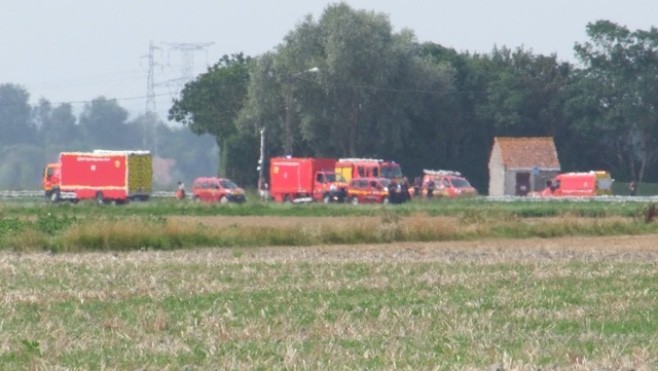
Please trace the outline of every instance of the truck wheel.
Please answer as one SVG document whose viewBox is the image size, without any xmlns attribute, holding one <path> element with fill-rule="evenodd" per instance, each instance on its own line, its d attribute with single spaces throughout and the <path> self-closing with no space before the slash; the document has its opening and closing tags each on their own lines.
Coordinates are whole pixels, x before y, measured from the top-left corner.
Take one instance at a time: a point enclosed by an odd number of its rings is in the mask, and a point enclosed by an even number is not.
<svg viewBox="0 0 658 371">
<path fill-rule="evenodd" d="M 105 203 L 104 196 L 102 192 L 97 192 L 96 196 L 96 200 L 97 204 L 102 205 Z"/>
<path fill-rule="evenodd" d="M 357 197 L 355 196 L 356 197 L 352 197 L 351 202 L 352 205 L 358 205 L 359 203 L 359 201 Z"/>
<path fill-rule="evenodd" d="M 229 202 L 228 198 L 226 196 L 222 196 L 219 201 L 221 204 L 225 204 Z"/>
<path fill-rule="evenodd" d="M 288 204 L 292 203 L 292 201 L 290 195 L 286 195 L 284 198 L 284 203 Z"/>
</svg>

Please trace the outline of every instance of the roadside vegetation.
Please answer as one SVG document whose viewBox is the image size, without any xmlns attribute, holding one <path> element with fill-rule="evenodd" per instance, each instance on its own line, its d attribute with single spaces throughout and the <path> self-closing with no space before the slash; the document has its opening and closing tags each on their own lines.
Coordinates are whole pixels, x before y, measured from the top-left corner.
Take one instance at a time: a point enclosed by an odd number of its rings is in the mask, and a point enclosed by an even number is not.
<svg viewBox="0 0 658 371">
<path fill-rule="evenodd" d="M 8 250 L 65 252 L 88 251 L 162 250 L 203 247 L 298 246 L 337 244 L 354 244 L 417 241 L 471 240 L 486 238 L 515 238 L 575 236 L 595 236 L 658 233 L 658 225 L 653 222 L 656 207 L 651 204 L 586 201 L 579 202 L 557 201 L 547 202 L 537 201 L 493 202 L 477 198 L 466 200 L 438 200 L 430 202 L 415 201 L 405 205 L 359 206 L 331 204 L 289 205 L 255 202 L 244 204 L 214 205 L 162 200 L 118 206 L 100 206 L 90 203 L 52 205 L 33 201 L 3 203 L 0 207 L 0 248 Z M 266 221 L 275 219 L 286 220 L 299 218 L 275 224 Z M 314 218 L 312 223 L 303 218 Z"/>
</svg>

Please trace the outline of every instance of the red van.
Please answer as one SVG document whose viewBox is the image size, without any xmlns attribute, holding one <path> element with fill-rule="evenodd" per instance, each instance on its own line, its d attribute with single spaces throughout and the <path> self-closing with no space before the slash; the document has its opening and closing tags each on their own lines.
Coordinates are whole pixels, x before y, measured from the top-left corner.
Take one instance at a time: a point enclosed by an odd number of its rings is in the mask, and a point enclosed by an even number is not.
<svg viewBox="0 0 658 371">
<path fill-rule="evenodd" d="M 477 196 L 478 192 L 460 172 L 449 170 L 424 170 L 424 174 L 422 180 L 422 185 L 420 190 L 422 197 L 427 197 L 427 191 L 428 187 L 432 187 L 433 193 L 432 191 L 433 197 L 457 198 L 464 197 Z"/>
<path fill-rule="evenodd" d="M 541 196 L 550 197 L 570 196 L 575 197 L 591 197 L 601 195 L 612 195 L 612 185 L 614 181 L 611 176 L 607 171 L 591 171 L 587 172 L 576 172 L 559 174 L 554 179 L 547 181 L 547 187 L 541 192 Z"/>
<path fill-rule="evenodd" d="M 212 177 L 201 177 L 194 180 L 192 191 L 192 197 L 194 201 L 215 202 L 225 203 L 232 202 L 242 203 L 246 201 L 244 190 L 228 179 Z"/>
</svg>

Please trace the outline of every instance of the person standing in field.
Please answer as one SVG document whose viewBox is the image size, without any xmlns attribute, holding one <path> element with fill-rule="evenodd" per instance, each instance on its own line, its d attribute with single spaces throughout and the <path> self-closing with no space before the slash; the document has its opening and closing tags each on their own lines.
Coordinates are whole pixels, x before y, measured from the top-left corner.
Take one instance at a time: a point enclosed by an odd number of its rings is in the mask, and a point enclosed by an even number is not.
<svg viewBox="0 0 658 371">
<path fill-rule="evenodd" d="M 431 179 L 427 182 L 426 187 L 427 195 L 427 199 L 432 199 L 435 186 L 436 186 L 434 181 Z"/>
<path fill-rule="evenodd" d="M 630 196 L 636 196 L 637 190 L 637 184 L 635 181 L 631 181 L 628 186 Z"/>
<path fill-rule="evenodd" d="M 185 199 L 186 196 L 185 191 L 185 187 L 182 181 L 179 181 L 178 184 L 176 192 L 176 197 L 178 200 L 182 200 Z"/>
</svg>

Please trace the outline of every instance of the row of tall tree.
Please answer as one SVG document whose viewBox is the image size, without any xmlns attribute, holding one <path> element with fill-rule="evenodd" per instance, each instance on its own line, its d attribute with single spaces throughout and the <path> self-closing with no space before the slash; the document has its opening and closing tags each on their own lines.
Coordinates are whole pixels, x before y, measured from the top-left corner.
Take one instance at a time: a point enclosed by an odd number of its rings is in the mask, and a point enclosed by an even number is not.
<svg viewBox="0 0 658 371">
<path fill-rule="evenodd" d="M 29 92 L 19 85 L 11 84 L 0 84 L 0 189 L 39 189 L 42 169 L 46 163 L 56 161 L 61 151 L 86 151 L 96 149 L 150 149 L 158 156 L 156 162 L 166 165 L 159 170 L 167 173 L 155 178 L 159 187 L 172 187 L 176 181 L 190 179 L 196 176 L 217 173 L 217 151 L 213 138 L 207 135 L 200 137 L 183 128 L 171 128 L 149 112 L 130 121 L 128 111 L 119 105 L 116 100 L 99 97 L 85 104 L 78 116 L 69 102 L 56 105 L 42 98 L 35 107 L 29 104 Z"/>
<path fill-rule="evenodd" d="M 609 21 L 597 21 L 586 26 L 589 41 L 575 44 L 574 50 L 581 66 L 559 61 L 555 55 L 539 55 L 524 49 L 494 48 L 488 55 L 460 52 L 432 43 L 418 42 L 410 29 L 394 33 L 387 15 L 354 9 L 345 4 L 335 4 L 326 8 L 318 21 L 308 16 L 271 52 L 253 57 L 236 54 L 224 57 L 217 64 L 188 84 L 170 110 L 170 118 L 189 126 L 195 133 L 212 133 L 222 150 L 222 173 L 248 184 L 255 184 L 260 130 L 265 127 L 268 156 L 287 154 L 286 142 L 292 140 L 292 155 L 299 156 L 369 157 L 392 159 L 401 163 L 406 175 L 414 177 L 427 167 L 459 170 L 469 177 L 481 192 L 486 192 L 488 177 L 488 157 L 495 136 L 554 136 L 563 171 L 610 170 L 617 179 L 657 180 L 656 162 L 658 131 L 658 34 L 657 29 L 633 31 Z"/>
<path fill-rule="evenodd" d="M 15 147 L 32 155 L 36 164 L 64 149 L 152 147 L 167 157 L 203 163 L 209 146 L 188 145 L 195 134 L 209 134 L 220 148 L 219 172 L 246 186 L 256 185 L 261 130 L 265 128 L 266 158 L 276 155 L 385 158 L 400 162 L 407 177 L 413 178 L 425 168 L 460 170 L 484 193 L 487 189 L 489 153 L 495 136 L 554 136 L 563 171 L 609 170 L 618 180 L 658 181 L 658 90 L 658 32 L 655 28 L 633 31 L 609 21 L 596 21 L 585 26 L 589 40 L 573 45 L 579 65 L 557 60 L 556 55 L 543 55 L 521 48 L 495 48 L 487 54 L 462 53 L 433 43 L 419 42 L 411 29 L 394 32 L 387 15 L 354 9 L 343 3 L 328 6 L 318 20 L 308 15 L 270 52 L 257 56 L 227 55 L 187 85 L 169 109 L 169 119 L 181 123 L 190 130 L 172 130 L 148 114 L 129 121 L 127 113 L 115 100 L 100 97 L 87 104 L 76 119 L 70 104 L 52 105 L 44 99 L 35 108 L 27 104 L 28 93 L 18 85 L 0 84 L 0 183 L 7 182 L 20 166 L 7 165 L 9 157 L 25 157 Z M 210 161 L 214 169 L 217 156 Z"/>
</svg>

